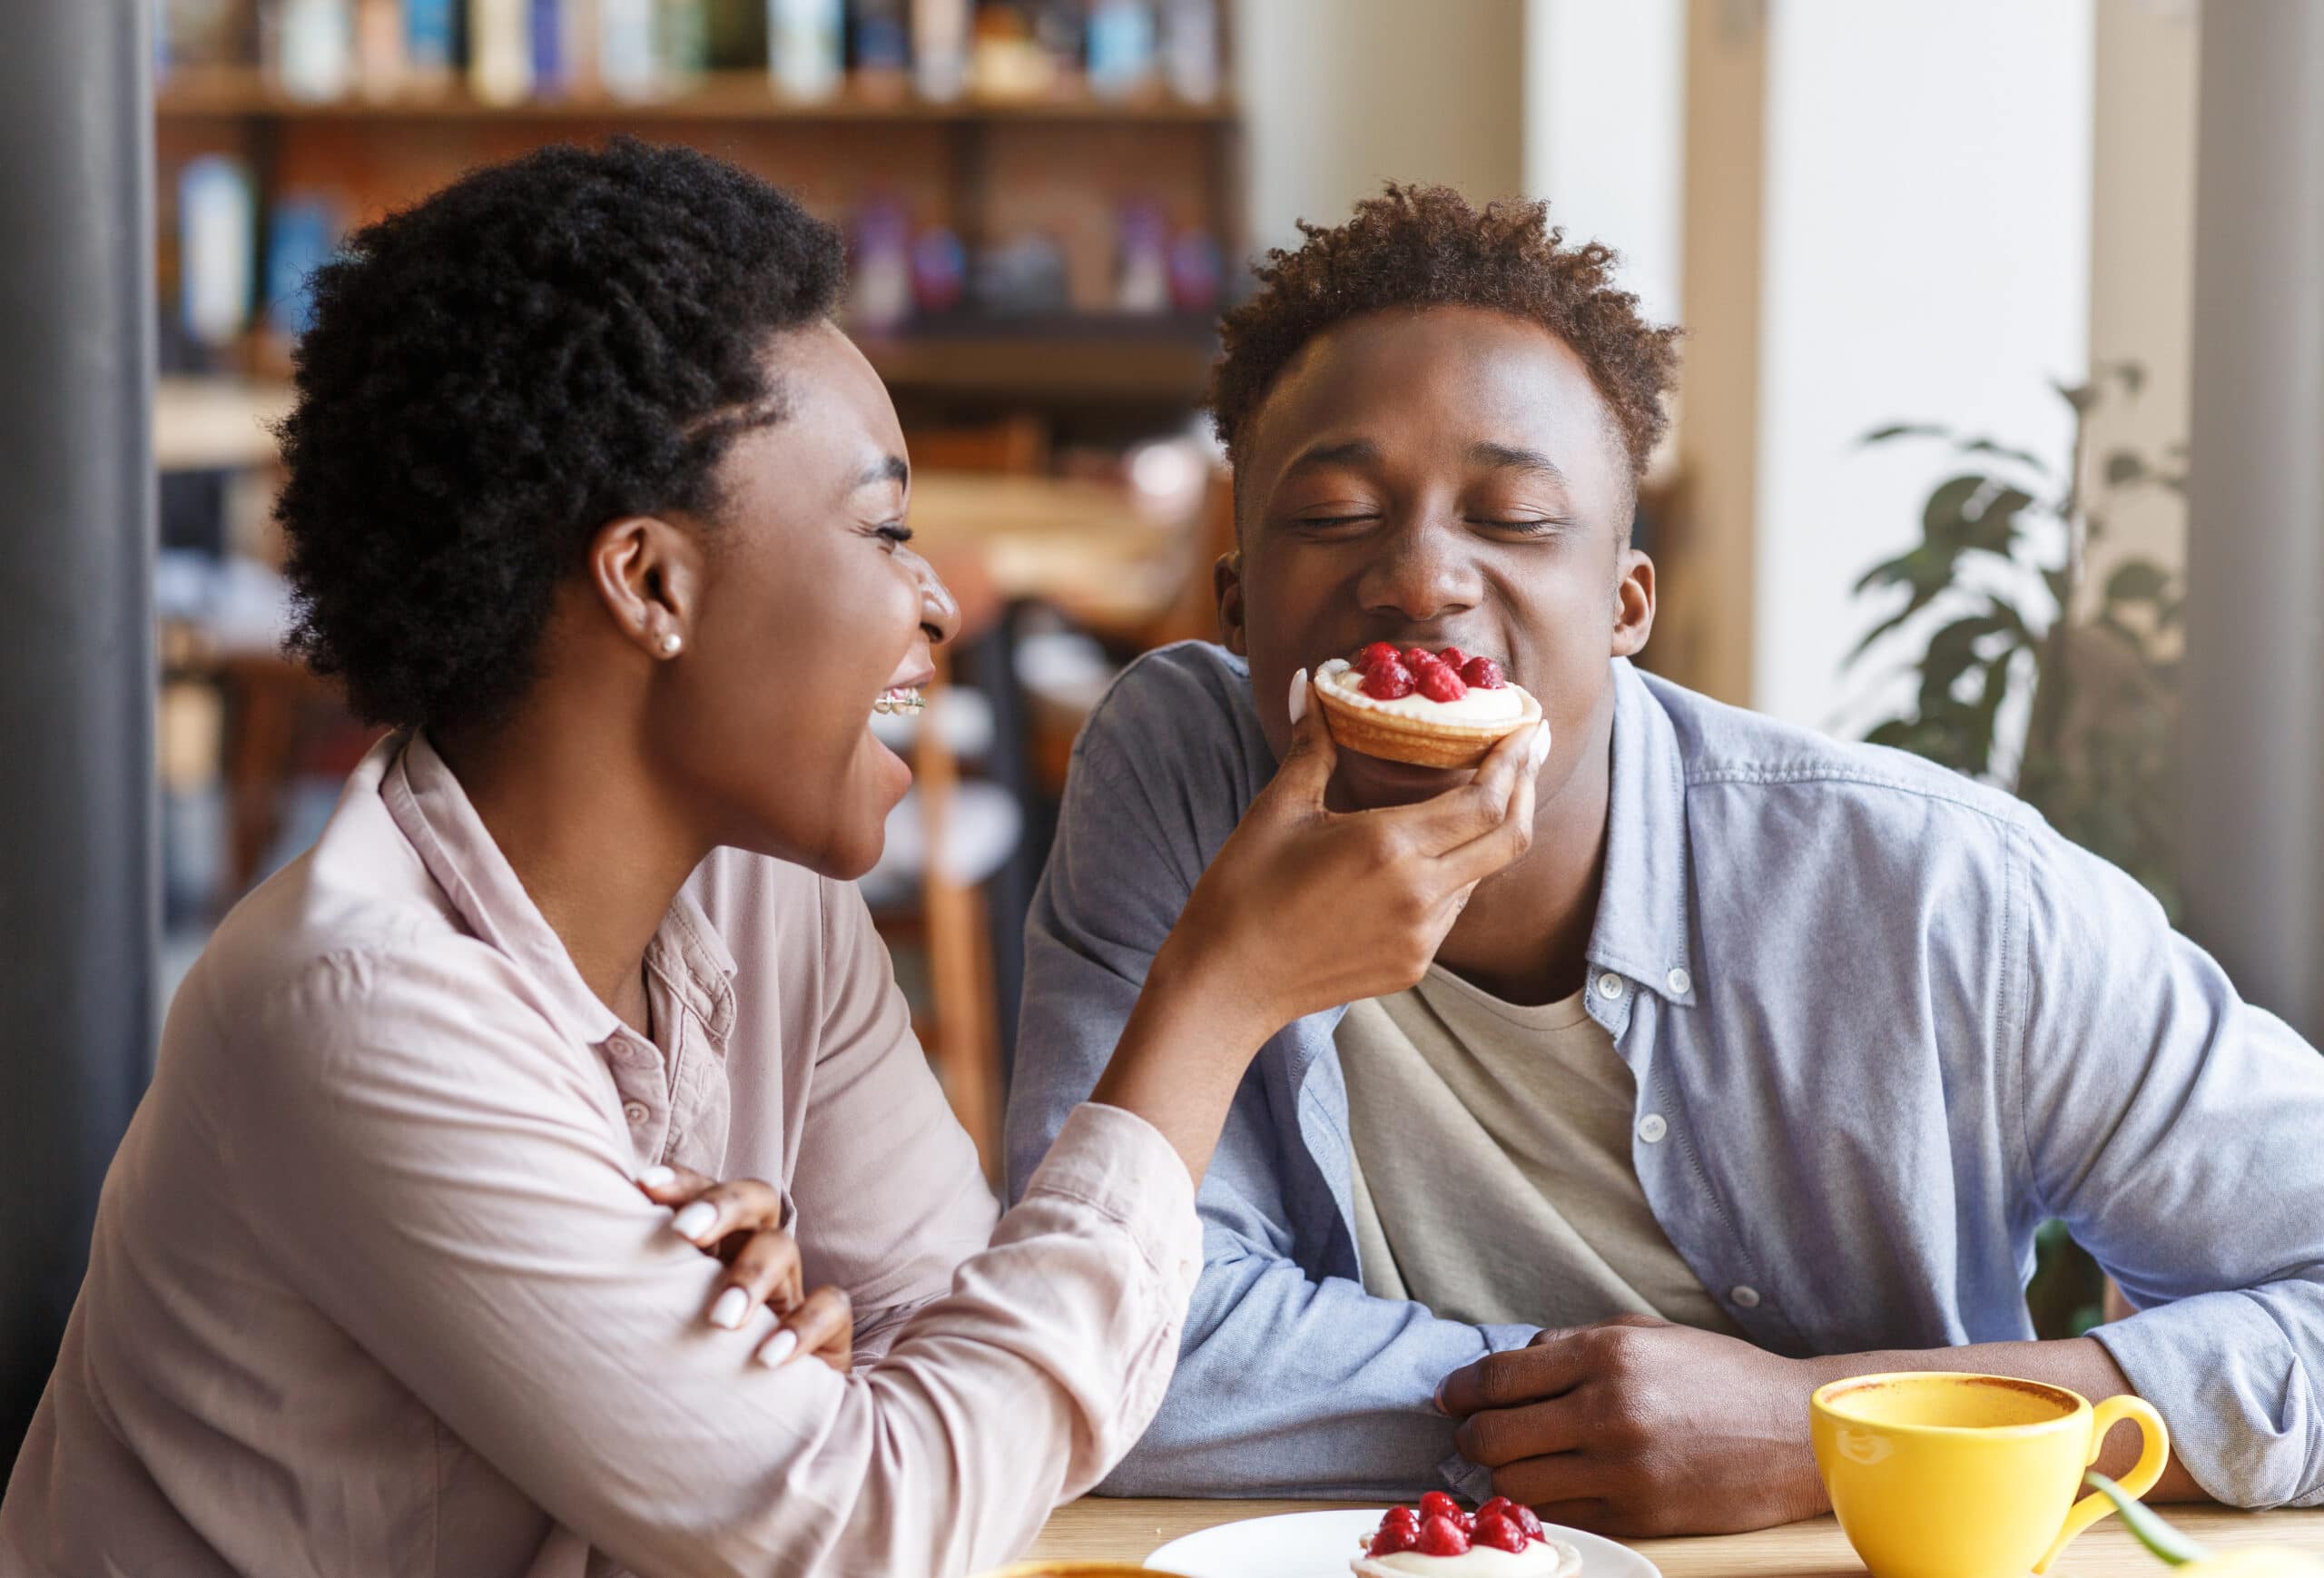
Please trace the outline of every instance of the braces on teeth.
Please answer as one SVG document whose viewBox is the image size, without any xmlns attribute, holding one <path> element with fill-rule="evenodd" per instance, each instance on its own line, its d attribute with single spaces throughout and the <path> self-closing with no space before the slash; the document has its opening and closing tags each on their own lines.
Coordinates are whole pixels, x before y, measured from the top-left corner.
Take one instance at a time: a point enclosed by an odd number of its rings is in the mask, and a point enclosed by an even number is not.
<svg viewBox="0 0 2324 1578">
<path fill-rule="evenodd" d="M 915 691 L 893 691 L 882 694 L 873 704 L 873 713 L 891 715 L 916 715 L 923 710 L 926 704 L 922 694 Z"/>
</svg>

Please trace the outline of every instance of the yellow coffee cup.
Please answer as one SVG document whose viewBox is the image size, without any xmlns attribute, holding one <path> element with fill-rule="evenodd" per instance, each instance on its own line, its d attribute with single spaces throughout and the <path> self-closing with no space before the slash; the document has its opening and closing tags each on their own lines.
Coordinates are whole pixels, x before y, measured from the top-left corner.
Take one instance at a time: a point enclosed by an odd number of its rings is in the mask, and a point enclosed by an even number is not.
<svg viewBox="0 0 2324 1578">
<path fill-rule="evenodd" d="M 2044 1573 L 2069 1543 L 2113 1507 L 2095 1493 L 2074 1499 L 2111 1427 L 2126 1417 L 2139 1422 L 2143 1438 L 2142 1455 L 2122 1482 L 2130 1495 L 2142 1495 L 2158 1482 L 2169 1455 L 2168 1433 L 2160 1415 L 2142 1399 L 2123 1394 L 2095 1405 L 2067 1388 L 2002 1376 L 1951 1372 L 1909 1372 L 1854 1377 L 1820 1387 L 1812 1398 L 1813 1451 L 1840 1526 L 1874 1578 L 2015 1578 Z"/>
</svg>

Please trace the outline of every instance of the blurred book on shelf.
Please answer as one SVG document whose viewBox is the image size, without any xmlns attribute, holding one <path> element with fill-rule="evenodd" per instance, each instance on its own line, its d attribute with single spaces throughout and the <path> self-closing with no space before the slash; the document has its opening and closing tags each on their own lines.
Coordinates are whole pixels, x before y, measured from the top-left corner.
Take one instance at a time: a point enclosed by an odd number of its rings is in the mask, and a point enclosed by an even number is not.
<svg viewBox="0 0 2324 1578">
<path fill-rule="evenodd" d="M 1211 104 L 1222 94 L 1221 0 L 148 0 L 157 8 L 156 60 L 165 91 L 182 80 L 255 66 L 267 88 L 290 105 L 438 100 L 460 84 L 479 106 L 506 110 L 569 99 L 645 102 L 686 94 L 717 73 L 757 74 L 772 97 L 811 105 L 860 95 L 872 104 L 1025 104 L 1085 95 L 1116 103 L 1169 98 L 1189 105 Z"/>
</svg>

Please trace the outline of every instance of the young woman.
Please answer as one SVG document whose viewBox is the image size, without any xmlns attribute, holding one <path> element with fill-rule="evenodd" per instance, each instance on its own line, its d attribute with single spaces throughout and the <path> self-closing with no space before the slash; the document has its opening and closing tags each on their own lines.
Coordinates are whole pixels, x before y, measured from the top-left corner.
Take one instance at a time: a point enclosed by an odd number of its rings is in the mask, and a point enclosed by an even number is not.
<svg viewBox="0 0 2324 1578">
<path fill-rule="evenodd" d="M 838 239 L 780 192 L 699 154 L 620 142 L 600 153 L 561 148 L 476 174 L 359 234 L 316 279 L 280 514 L 303 614 L 294 645 L 392 734 L 357 772 L 320 844 L 231 914 L 174 1001 L 154 1083 L 114 1163 L 67 1341 L 0 1510 L 0 1571 L 282 1573 L 951 1573 L 1006 1558 L 1130 1445 L 1161 1397 L 1200 1253 L 1192 1195 L 1252 1052 L 1285 1021 L 1414 981 L 1472 884 L 1522 852 L 1532 821 L 1532 740 L 1512 738 L 1465 789 L 1423 805 L 1344 817 L 1323 808 L 1334 754 L 1310 707 L 1279 774 L 1197 886 L 1090 1101 L 1069 1119 L 1019 1206 L 999 1216 L 921 1057 L 852 879 L 870 866 L 908 773 L 867 726 L 925 680 L 955 609 L 907 541 L 908 461 L 884 389 L 828 316 L 842 285 Z"/>
</svg>

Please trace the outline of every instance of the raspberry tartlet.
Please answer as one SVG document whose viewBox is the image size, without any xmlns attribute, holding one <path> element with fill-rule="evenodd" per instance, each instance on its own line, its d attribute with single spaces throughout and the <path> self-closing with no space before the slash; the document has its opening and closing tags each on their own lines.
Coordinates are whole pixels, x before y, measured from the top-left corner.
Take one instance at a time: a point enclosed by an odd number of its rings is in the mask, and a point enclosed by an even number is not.
<svg viewBox="0 0 2324 1578">
<path fill-rule="evenodd" d="M 1534 1511 L 1497 1495 L 1471 1514 L 1443 1492 L 1430 1492 L 1416 1505 L 1391 1507 L 1350 1567 L 1361 1578 L 1399 1578 L 1413 1574 L 1441 1575 L 1444 1578 L 1579 1578 L 1581 1556 L 1572 1546 L 1549 1538 Z"/>
<path fill-rule="evenodd" d="M 1331 735 L 1340 747 L 1384 759 L 1444 769 L 1474 765 L 1504 736 L 1541 719 L 1540 704 L 1528 693 L 1507 680 L 1496 660 L 1446 647 L 1434 652 L 1377 641 L 1359 650 L 1353 661 L 1334 659 L 1318 668 L 1315 680 Z"/>
</svg>

